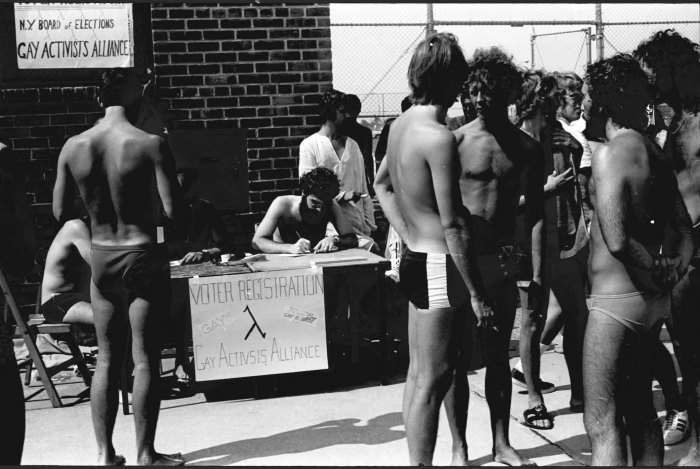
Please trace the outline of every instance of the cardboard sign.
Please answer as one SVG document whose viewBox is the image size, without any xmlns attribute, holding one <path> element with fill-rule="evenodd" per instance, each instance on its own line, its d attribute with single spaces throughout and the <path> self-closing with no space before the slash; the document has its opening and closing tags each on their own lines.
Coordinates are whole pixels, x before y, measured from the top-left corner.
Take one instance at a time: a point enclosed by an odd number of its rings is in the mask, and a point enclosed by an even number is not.
<svg viewBox="0 0 700 469">
<path fill-rule="evenodd" d="M 99 68 L 134 67 L 133 19 L 132 4 L 59 4 L 15 3 L 15 27 L 17 64 L 19 69 L 74 68 Z"/>
<path fill-rule="evenodd" d="M 324 289 L 322 269 L 313 268 L 210 277 L 190 278 L 189 283 L 195 374 L 197 381 L 205 381 L 315 370 L 328 369 L 324 304 Z"/>
</svg>

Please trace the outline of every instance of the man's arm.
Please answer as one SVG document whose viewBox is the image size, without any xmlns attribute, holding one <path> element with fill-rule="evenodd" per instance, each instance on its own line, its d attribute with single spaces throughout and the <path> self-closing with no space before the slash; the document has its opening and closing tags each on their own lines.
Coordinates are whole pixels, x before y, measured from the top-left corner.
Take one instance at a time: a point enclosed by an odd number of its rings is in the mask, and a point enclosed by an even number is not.
<svg viewBox="0 0 700 469">
<path fill-rule="evenodd" d="M 59 223 L 63 223 L 72 218 L 70 213 L 75 195 L 75 183 L 67 163 L 67 161 L 71 153 L 76 151 L 76 147 L 74 139 L 69 139 L 64 145 L 59 155 L 57 167 L 56 180 L 53 191 L 52 207 L 54 216 Z"/>
<path fill-rule="evenodd" d="M 630 189 L 627 179 L 627 169 L 630 163 L 628 158 L 619 150 L 611 149 L 609 144 L 600 147 L 593 156 L 592 175 L 596 191 L 593 200 L 603 239 L 611 255 L 624 264 L 633 282 L 640 288 L 645 290 L 658 291 L 660 287 L 652 281 L 651 273 L 654 268 L 654 257 L 643 245 L 630 236 L 627 230 L 631 200 L 630 199 Z"/>
<path fill-rule="evenodd" d="M 527 225 L 531 231 L 531 256 L 533 273 L 532 282 L 536 283 L 538 292 L 531 292 L 533 297 L 532 308 L 538 309 L 544 306 L 541 287 L 544 281 L 544 257 L 546 236 L 544 228 L 545 215 L 544 208 L 544 201 L 545 197 L 543 185 L 544 157 L 542 147 L 538 145 L 533 149 L 527 171 L 526 188 L 526 217 Z"/>
<path fill-rule="evenodd" d="M 679 279 L 683 277 L 687 271 L 694 252 L 694 245 L 692 231 L 692 223 L 691 219 L 677 185 L 675 185 L 674 189 L 676 193 L 671 221 L 672 226 L 674 227 L 679 236 L 679 240 L 677 248 L 678 255 L 674 259 Z"/>
<path fill-rule="evenodd" d="M 163 208 L 164 214 L 168 218 L 177 220 L 183 212 L 184 206 L 184 201 L 180 192 L 175 169 L 174 159 L 167 141 L 160 137 L 152 135 L 152 153 L 156 178 L 157 187 Z"/>
<path fill-rule="evenodd" d="M 267 253 L 298 253 L 309 252 L 310 248 L 308 240 L 301 238 L 294 244 L 279 243 L 273 240 L 274 233 L 278 226 L 279 221 L 289 208 L 285 198 L 279 197 L 273 201 L 256 231 L 252 240 L 252 246 L 259 251 Z"/>
<path fill-rule="evenodd" d="M 446 129 L 424 142 L 425 146 L 424 152 L 428 164 L 430 168 L 437 206 L 448 249 L 454 263 L 462 276 L 472 299 L 472 306 L 480 324 L 489 315 L 484 313 L 484 289 L 480 274 L 476 266 L 476 260 L 471 242 L 471 230 L 469 224 L 471 214 L 463 204 L 459 183 L 461 173 L 456 141 L 454 135 Z"/>
<path fill-rule="evenodd" d="M 388 168 L 388 159 L 391 157 L 387 154 L 378 168 L 374 184 L 375 191 L 385 216 L 389 222 L 401 239 L 406 240 L 408 232 L 407 227 L 397 203 Z"/>
<path fill-rule="evenodd" d="M 353 228 L 344 216 L 340 207 L 335 201 L 331 208 L 332 212 L 331 216 L 331 220 L 338 233 L 339 237 L 335 244 L 338 248 L 342 248 L 346 249 L 351 248 L 356 248 L 358 245 L 358 240 L 357 235 L 353 232 Z"/>
</svg>

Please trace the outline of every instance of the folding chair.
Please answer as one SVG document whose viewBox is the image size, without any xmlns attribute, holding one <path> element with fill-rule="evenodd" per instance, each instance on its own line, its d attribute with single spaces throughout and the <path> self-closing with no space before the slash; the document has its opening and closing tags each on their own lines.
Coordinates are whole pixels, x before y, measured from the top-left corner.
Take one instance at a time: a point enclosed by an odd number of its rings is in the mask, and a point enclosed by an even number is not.
<svg viewBox="0 0 700 469">
<path fill-rule="evenodd" d="M 16 325 L 15 335 L 23 339 L 30 357 L 18 363 L 19 368 L 26 367 L 25 385 L 30 384 L 32 367 L 36 367 L 38 374 L 51 402 L 54 407 L 61 407 L 62 403 L 59 395 L 56 390 L 51 377 L 61 371 L 77 365 L 87 387 L 91 386 L 91 375 L 75 338 L 72 334 L 70 325 L 65 323 L 46 323 L 44 317 L 38 312 L 41 304 L 41 284 L 39 284 L 37 295 L 35 314 L 29 321 L 24 321 L 4 274 L 0 268 L 0 287 L 5 298 L 5 322 L 9 323 L 9 313 L 11 313 Z M 70 359 L 57 365 L 47 367 L 36 344 L 37 335 L 42 333 L 51 334 L 66 342 L 72 355 Z"/>
</svg>

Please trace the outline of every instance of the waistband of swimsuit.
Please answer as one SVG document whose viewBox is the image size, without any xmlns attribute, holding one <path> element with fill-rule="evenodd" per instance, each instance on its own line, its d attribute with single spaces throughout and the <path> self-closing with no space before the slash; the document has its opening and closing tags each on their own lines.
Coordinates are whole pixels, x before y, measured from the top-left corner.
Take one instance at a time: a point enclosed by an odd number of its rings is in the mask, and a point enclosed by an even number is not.
<svg viewBox="0 0 700 469">
<path fill-rule="evenodd" d="M 629 292 L 631 293 L 613 294 L 601 295 L 597 295 L 591 294 L 589 298 L 593 300 L 594 299 L 616 299 L 631 298 L 636 297 L 643 296 L 642 292 Z"/>
<path fill-rule="evenodd" d="M 497 254 L 502 254 L 502 248 L 508 248 L 515 249 L 517 244 L 504 244 L 498 246 L 495 250 L 487 252 L 480 252 L 475 255 L 479 256 L 483 256 Z M 449 252 L 447 253 L 429 253 L 417 251 L 412 250 L 406 246 L 405 248 L 405 252 L 416 255 L 425 255 L 429 254 L 436 255 L 441 255 L 450 256 Z"/>
<path fill-rule="evenodd" d="M 159 245 L 155 243 L 150 243 L 130 245 L 104 245 L 93 243 L 91 243 L 91 249 L 101 251 L 147 251 L 154 248 Z"/>
</svg>

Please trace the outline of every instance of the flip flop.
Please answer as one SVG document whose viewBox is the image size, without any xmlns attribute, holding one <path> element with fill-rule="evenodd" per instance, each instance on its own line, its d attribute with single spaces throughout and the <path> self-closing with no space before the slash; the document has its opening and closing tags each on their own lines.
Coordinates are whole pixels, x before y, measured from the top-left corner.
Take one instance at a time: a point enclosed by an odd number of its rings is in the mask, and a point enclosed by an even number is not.
<svg viewBox="0 0 700 469">
<path fill-rule="evenodd" d="M 547 430 L 552 429 L 554 425 L 552 417 L 549 415 L 547 410 L 544 404 L 540 404 L 532 408 L 525 410 L 523 414 L 525 420 L 521 423 L 524 425 L 531 428 L 541 430 Z M 542 426 L 538 425 L 534 423 L 541 420 L 545 420 L 549 423 Z"/>
</svg>

